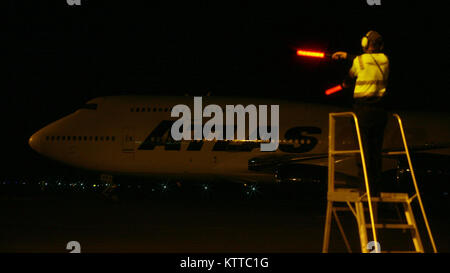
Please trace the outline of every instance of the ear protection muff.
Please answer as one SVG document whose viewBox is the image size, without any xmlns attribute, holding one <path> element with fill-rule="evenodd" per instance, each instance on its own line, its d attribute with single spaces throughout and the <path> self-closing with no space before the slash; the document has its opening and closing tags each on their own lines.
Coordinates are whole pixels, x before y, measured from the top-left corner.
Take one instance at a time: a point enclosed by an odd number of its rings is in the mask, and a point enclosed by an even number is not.
<svg viewBox="0 0 450 273">
<path fill-rule="evenodd" d="M 363 49 L 366 49 L 368 47 L 369 43 L 369 36 L 372 31 L 370 31 L 363 37 L 362 37 L 361 41 L 361 45 Z"/>
</svg>

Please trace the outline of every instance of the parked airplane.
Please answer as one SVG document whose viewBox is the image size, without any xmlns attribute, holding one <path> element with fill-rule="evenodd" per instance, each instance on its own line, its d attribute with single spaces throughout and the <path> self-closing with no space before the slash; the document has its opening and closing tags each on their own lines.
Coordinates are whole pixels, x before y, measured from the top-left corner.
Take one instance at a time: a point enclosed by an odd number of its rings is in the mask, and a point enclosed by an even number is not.
<svg viewBox="0 0 450 273">
<path fill-rule="evenodd" d="M 225 109 L 225 105 L 279 105 L 279 145 L 276 151 L 264 152 L 260 151 L 261 141 L 244 139 L 232 140 L 189 140 L 175 141 L 171 136 L 171 126 L 178 119 L 171 116 L 171 108 L 181 103 L 193 107 L 193 97 L 117 96 L 109 96 L 92 99 L 75 112 L 56 121 L 41 129 L 30 137 L 29 144 L 33 150 L 50 158 L 73 166 L 109 174 L 148 175 L 186 177 L 191 175 L 197 177 L 223 177 L 250 182 L 297 180 L 314 172 L 322 172 L 326 175 L 328 150 L 328 113 L 333 112 L 351 111 L 351 109 L 330 106 L 279 100 L 253 98 L 203 97 L 203 104 L 217 104 Z M 449 156 L 450 128 L 450 116 L 441 114 L 415 113 L 398 112 L 403 120 L 408 144 L 412 152 L 432 156 Z M 354 126 L 348 119 L 337 123 L 336 132 L 338 149 L 350 149 L 356 147 Z M 402 149 L 398 126 L 393 117 L 386 128 L 384 147 L 385 152 Z M 336 171 L 344 176 L 357 176 L 356 156 L 339 158 Z M 386 156 L 383 163 L 383 170 L 395 169 L 397 165 L 397 158 Z"/>
</svg>

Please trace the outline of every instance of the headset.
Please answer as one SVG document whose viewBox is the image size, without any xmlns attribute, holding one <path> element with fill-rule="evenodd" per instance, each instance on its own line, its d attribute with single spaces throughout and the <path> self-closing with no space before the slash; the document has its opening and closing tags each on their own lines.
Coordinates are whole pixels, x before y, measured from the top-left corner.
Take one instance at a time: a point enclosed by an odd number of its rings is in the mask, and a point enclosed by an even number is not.
<svg viewBox="0 0 450 273">
<path fill-rule="evenodd" d="M 361 45 L 363 49 L 367 48 L 369 43 L 368 36 L 370 32 L 368 33 L 363 37 L 362 37 L 361 41 Z"/>
<path fill-rule="evenodd" d="M 369 44 L 374 42 L 374 41 L 379 39 L 381 40 L 379 46 L 378 50 L 381 51 L 383 48 L 383 44 L 381 36 L 377 32 L 370 30 L 361 40 L 361 45 L 364 51 L 365 50 L 368 48 Z M 373 40 L 370 40 L 371 39 Z"/>
</svg>

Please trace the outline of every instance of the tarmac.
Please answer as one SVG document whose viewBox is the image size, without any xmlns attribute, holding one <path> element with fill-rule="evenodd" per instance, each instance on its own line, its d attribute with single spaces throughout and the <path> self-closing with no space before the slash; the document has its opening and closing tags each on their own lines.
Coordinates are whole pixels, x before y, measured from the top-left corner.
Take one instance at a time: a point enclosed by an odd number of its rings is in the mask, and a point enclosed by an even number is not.
<svg viewBox="0 0 450 273">
<path fill-rule="evenodd" d="M 224 185 L 210 184 L 207 192 L 200 184 L 170 184 L 162 191 L 160 185 L 142 188 L 134 186 L 134 190 L 116 190 L 113 195 L 106 197 L 99 191 L 60 191 L 44 189 L 32 191 L 2 190 L 0 197 L 0 253 L 67 253 L 66 245 L 70 241 L 79 241 L 82 253 L 321 253 L 326 206 L 325 191 L 316 187 L 291 185 L 259 185 L 253 190 L 240 184 Z M 449 196 L 425 195 L 424 200 L 431 226 L 439 252 L 450 252 Z M 413 249 L 407 232 L 397 230 L 398 234 L 380 234 L 381 248 Z M 359 252 L 359 240 L 353 216 L 343 214 L 341 219 L 353 252 Z M 345 245 L 335 224 L 331 234 L 330 252 L 347 252 Z M 422 226 L 421 233 L 426 251 L 432 251 Z M 385 213 L 392 214 L 388 207 Z"/>
</svg>

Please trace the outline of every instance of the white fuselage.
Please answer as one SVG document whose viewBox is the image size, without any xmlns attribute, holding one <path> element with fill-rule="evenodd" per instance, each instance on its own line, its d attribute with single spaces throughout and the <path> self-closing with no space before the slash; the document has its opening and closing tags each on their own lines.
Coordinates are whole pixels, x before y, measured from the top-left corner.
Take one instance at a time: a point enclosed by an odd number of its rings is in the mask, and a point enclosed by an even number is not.
<svg viewBox="0 0 450 273">
<path fill-rule="evenodd" d="M 279 148 L 272 152 L 260 152 L 260 143 L 247 140 L 223 141 L 174 141 L 171 137 L 171 125 L 177 118 L 171 116 L 171 108 L 178 104 L 193 105 L 193 97 L 114 96 L 93 99 L 83 108 L 46 126 L 34 134 L 29 141 L 31 147 L 39 153 L 58 161 L 74 166 L 101 172 L 142 175 L 211 175 L 251 177 L 256 178 L 264 176 L 248 170 L 248 162 L 251 158 L 273 154 L 298 154 L 300 157 L 328 153 L 328 113 L 333 112 L 349 111 L 348 109 L 319 105 L 262 99 L 240 98 L 225 98 L 203 97 L 204 105 L 211 104 L 224 105 L 279 105 Z M 423 145 L 431 143 L 449 142 L 448 117 L 438 120 L 431 116 L 399 113 L 404 120 L 409 145 Z M 352 126 L 337 127 L 337 136 L 345 145 L 353 142 Z M 392 120 L 386 130 L 385 147 L 397 145 L 391 139 L 391 131 L 398 130 Z M 434 130 L 440 130 L 438 134 L 433 134 Z"/>
</svg>

